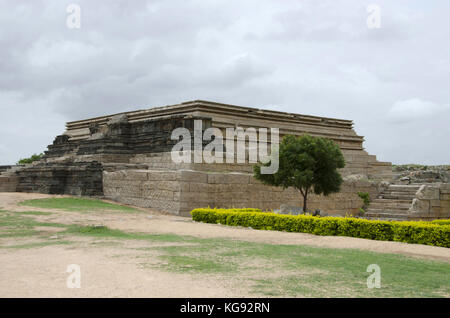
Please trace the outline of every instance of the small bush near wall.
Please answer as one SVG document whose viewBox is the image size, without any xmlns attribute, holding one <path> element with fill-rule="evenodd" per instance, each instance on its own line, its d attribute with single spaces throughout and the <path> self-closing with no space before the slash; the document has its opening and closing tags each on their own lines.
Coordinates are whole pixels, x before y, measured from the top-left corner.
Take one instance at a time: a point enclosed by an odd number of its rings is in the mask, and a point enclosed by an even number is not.
<svg viewBox="0 0 450 318">
<path fill-rule="evenodd" d="M 234 226 L 252 227 L 254 229 L 309 233 L 317 235 L 336 236 L 345 236 L 377 240 L 392 241 L 450 247 L 450 225 L 434 224 L 431 222 L 420 222 L 416 221 L 406 222 L 366 220 L 354 218 L 318 217 L 302 215 L 295 216 L 291 215 L 281 215 L 273 213 L 249 212 L 243 212 L 238 209 L 193 209 L 191 214 L 194 221 L 209 223 L 217 223 Z"/>
<path fill-rule="evenodd" d="M 450 225 L 450 219 L 437 219 L 439 220 L 434 220 L 430 222 L 434 224 L 445 225 Z"/>
<path fill-rule="evenodd" d="M 261 209 L 253 208 L 212 208 L 198 208 L 194 210 L 197 211 L 203 211 L 210 212 L 208 211 L 225 212 L 262 212 L 262 210 Z"/>
<path fill-rule="evenodd" d="M 40 160 L 45 155 L 42 153 L 38 154 L 34 154 L 30 157 L 28 158 L 23 158 L 18 161 L 17 164 L 31 164 L 32 162 Z"/>
<path fill-rule="evenodd" d="M 370 197 L 369 193 L 365 192 L 357 192 L 358 196 L 363 200 L 365 206 L 368 206 L 369 205 L 371 201 L 370 202 Z"/>
</svg>

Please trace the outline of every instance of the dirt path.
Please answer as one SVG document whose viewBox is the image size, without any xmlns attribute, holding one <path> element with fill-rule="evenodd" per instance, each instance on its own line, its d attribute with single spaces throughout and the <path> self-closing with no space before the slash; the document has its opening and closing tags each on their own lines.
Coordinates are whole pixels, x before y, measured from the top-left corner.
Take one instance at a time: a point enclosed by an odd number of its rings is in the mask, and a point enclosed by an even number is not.
<svg viewBox="0 0 450 318">
<path fill-rule="evenodd" d="M 234 297 L 243 297 L 247 296 L 247 291 L 234 288 L 229 288 L 221 281 L 212 277 L 203 277 L 160 271 L 141 266 L 140 262 L 135 258 L 133 252 L 123 255 L 123 248 L 70 248 L 58 246 L 48 246 L 43 248 L 10 251 L 0 250 L 0 297 L 161 297 L 165 298 L 176 297 Z M 67 279 L 71 273 L 65 272 L 70 264 L 76 264 L 80 266 L 81 284 L 80 288 L 67 288 Z"/>
<path fill-rule="evenodd" d="M 345 237 L 327 236 L 319 236 L 302 233 L 292 233 L 273 231 L 264 231 L 244 228 L 194 222 L 188 218 L 162 214 L 150 209 L 140 209 L 146 212 L 142 214 L 119 214 L 91 213 L 81 220 L 77 213 L 58 213 L 52 217 L 52 221 L 64 223 L 103 224 L 109 227 L 123 230 L 136 232 L 173 234 L 193 236 L 203 238 L 227 238 L 246 241 L 275 244 L 304 245 L 333 248 L 352 248 L 383 253 L 401 254 L 409 256 L 447 261 L 450 262 L 450 249 L 441 247 L 396 242 L 382 241 Z M 22 193 L 0 193 L 0 207 L 12 211 L 47 211 L 42 209 L 18 206 L 17 203 L 28 199 L 52 197 L 62 197 L 53 195 Z"/>
<path fill-rule="evenodd" d="M 0 297 L 195 297 L 268 297 L 263 294 L 256 294 L 251 285 L 245 284 L 238 278 L 233 279 L 225 278 L 218 274 L 211 275 L 205 274 L 199 275 L 166 271 L 155 247 L 171 242 L 151 242 L 125 239 L 115 240 L 80 236 L 67 238 L 73 243 L 66 245 L 49 245 L 37 248 L 22 248 L 18 249 L 0 248 Z M 437 247 L 393 242 L 386 242 L 344 237 L 327 237 L 305 234 L 255 230 L 251 229 L 193 222 L 190 218 L 167 215 L 148 209 L 140 209 L 144 213 L 114 212 L 71 212 L 27 207 L 18 205 L 22 200 L 52 197 L 62 197 L 39 194 L 13 193 L 0 193 L 0 209 L 14 212 L 35 211 L 51 211 L 50 215 L 32 215 L 34 219 L 44 222 L 87 225 L 100 224 L 116 229 L 132 232 L 142 232 L 154 234 L 172 234 L 202 238 L 226 238 L 243 241 L 275 244 L 304 245 L 335 248 L 353 248 L 384 253 L 394 253 L 429 259 L 433 259 L 450 262 L 450 249 Z M 81 288 L 67 288 L 66 281 L 70 274 L 66 271 L 69 264 L 78 264 L 81 270 Z M 20 237 L 8 238 L 2 237 L 0 243 L 4 247 L 10 245 L 39 243 L 39 237 Z M 47 236 L 56 235 L 61 228 L 42 226 L 34 229 L 46 232 Z"/>
</svg>

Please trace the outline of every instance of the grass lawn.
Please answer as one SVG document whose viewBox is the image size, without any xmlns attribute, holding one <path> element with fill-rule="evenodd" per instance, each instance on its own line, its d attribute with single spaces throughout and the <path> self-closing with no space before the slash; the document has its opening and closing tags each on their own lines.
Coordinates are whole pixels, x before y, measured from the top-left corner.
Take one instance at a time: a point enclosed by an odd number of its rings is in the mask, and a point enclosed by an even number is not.
<svg viewBox="0 0 450 318">
<path fill-rule="evenodd" d="M 246 280 L 252 284 L 254 292 L 262 293 L 267 296 L 290 297 L 302 296 L 323 297 L 450 297 L 450 264 L 446 263 L 414 259 L 398 255 L 377 253 L 352 249 L 336 249 L 289 245 L 278 245 L 247 242 L 224 239 L 190 239 L 196 244 L 180 246 L 158 247 L 165 262 L 164 268 L 177 272 L 187 272 L 199 274 L 218 274 L 231 279 Z M 371 274 L 366 272 L 369 264 L 380 265 L 382 289 L 367 289 L 367 277 Z"/>
<path fill-rule="evenodd" d="M 123 249 L 121 242 L 140 241 L 139 247 L 132 248 L 140 266 L 168 272 L 182 273 L 200 277 L 212 277 L 236 287 L 245 286 L 250 290 L 250 294 L 274 297 L 450 297 L 450 264 L 446 262 L 425 260 L 399 255 L 377 253 L 353 249 L 336 249 L 294 245 L 276 245 L 217 238 L 207 239 L 171 234 L 155 234 L 127 232 L 102 226 L 83 226 L 75 224 L 70 225 L 39 221 L 35 218 L 45 218 L 48 212 L 16 212 L 0 211 L 0 249 L 7 250 L 39 248 L 52 245 L 66 245 L 70 244 L 70 248 L 80 248 L 77 237 L 91 238 L 92 242 L 81 248 L 97 248 L 98 244 Z M 96 200 L 85 202 L 59 199 L 55 200 L 37 200 L 40 207 L 44 206 L 85 210 L 93 206 L 103 210 L 106 203 Z M 371 273 L 365 272 L 370 264 L 377 264 L 381 269 L 381 288 L 368 289 L 366 281 Z M 54 227 L 59 229 L 57 240 L 51 238 L 45 227 Z M 11 240 L 17 240 L 16 244 L 11 244 Z M 112 204 L 106 204 L 109 209 Z M 64 207 L 63 202 L 69 203 Z M 119 210 L 124 207 L 116 206 Z"/>
<path fill-rule="evenodd" d="M 57 198 L 35 199 L 23 201 L 19 205 L 23 206 L 27 206 L 46 209 L 57 209 L 69 211 L 74 211 L 83 212 L 104 210 L 107 211 L 135 212 L 140 212 L 140 210 L 133 208 L 105 202 L 96 199 L 76 198 L 72 198 L 69 197 L 65 198 Z"/>
<path fill-rule="evenodd" d="M 34 218 L 26 217 L 28 215 L 49 215 L 44 212 L 11 212 L 0 210 L 0 238 L 16 238 L 26 237 L 39 236 L 39 232 L 34 228 L 38 226 L 55 227 L 60 228 L 66 226 L 58 223 L 48 222 L 37 222 Z"/>
</svg>

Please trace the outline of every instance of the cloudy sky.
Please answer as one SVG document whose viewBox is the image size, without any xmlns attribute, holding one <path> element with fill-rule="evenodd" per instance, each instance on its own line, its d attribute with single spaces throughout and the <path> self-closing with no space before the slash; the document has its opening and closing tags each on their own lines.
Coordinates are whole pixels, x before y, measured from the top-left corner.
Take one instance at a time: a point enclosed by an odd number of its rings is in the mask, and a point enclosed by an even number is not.
<svg viewBox="0 0 450 318">
<path fill-rule="evenodd" d="M 42 152 L 55 136 L 64 132 L 65 122 L 100 115 L 202 99 L 253 107 L 354 120 L 356 132 L 366 138 L 365 149 L 382 160 L 398 163 L 450 164 L 450 1 L 398 0 L 394 1 L 298 0 L 210 0 L 120 1 L 116 0 L 74 1 L 48 1 L 40 0 L 20 1 L 0 0 L 0 164 L 10 164 L 33 153 Z M 80 28 L 68 28 L 76 23 L 67 7 L 74 2 L 81 8 Z M 369 4 L 375 4 L 380 10 L 379 21 L 377 13 Z"/>
</svg>

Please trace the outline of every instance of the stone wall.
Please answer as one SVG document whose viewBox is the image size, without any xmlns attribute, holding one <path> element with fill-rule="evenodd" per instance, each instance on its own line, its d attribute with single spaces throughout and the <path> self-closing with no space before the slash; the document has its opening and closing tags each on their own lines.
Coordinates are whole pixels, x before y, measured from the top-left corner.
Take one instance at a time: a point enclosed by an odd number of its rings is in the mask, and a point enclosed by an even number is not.
<svg viewBox="0 0 450 318">
<path fill-rule="evenodd" d="M 15 192 L 17 189 L 19 179 L 18 178 L 15 173 L 18 169 L 20 169 L 25 165 L 10 165 L 8 166 L 0 166 L 0 192 Z"/>
<path fill-rule="evenodd" d="M 302 205 L 302 198 L 300 193 L 292 188 L 286 189 L 264 185 L 247 173 L 229 173 L 182 170 L 173 171 L 167 170 L 124 170 L 111 172 L 103 171 L 103 194 L 108 198 L 122 203 L 161 210 L 179 215 L 188 216 L 190 211 L 195 208 L 205 207 L 238 208 L 248 207 L 266 210 L 280 209 L 281 204 L 296 205 Z M 344 215 L 348 213 L 355 214 L 359 212 L 359 208 L 363 206 L 363 202 L 356 193 L 359 191 L 368 192 L 375 197 L 377 190 L 377 185 L 366 180 L 348 180 L 342 185 L 341 192 L 325 197 L 324 196 L 310 195 L 308 199 L 308 209 L 320 209 L 331 215 Z"/>
<path fill-rule="evenodd" d="M 169 170 L 184 169 L 200 171 L 236 172 L 249 173 L 253 173 L 253 164 L 248 163 L 248 152 L 246 152 L 246 163 L 237 163 L 237 154 L 235 151 L 235 163 L 225 163 L 225 152 L 223 158 L 223 163 L 194 163 L 194 157 L 191 153 L 191 163 L 173 163 L 170 152 L 162 152 L 160 153 L 155 153 L 137 154 L 130 157 L 129 162 L 135 164 L 145 164 L 151 169 L 165 169 Z M 375 180 L 391 179 L 392 175 L 391 163 L 380 162 L 376 161 L 375 156 L 368 155 L 365 151 L 355 151 L 347 150 L 342 152 L 346 161 L 346 166 L 339 171 L 343 177 L 349 176 L 357 174 Z"/>
<path fill-rule="evenodd" d="M 121 170 L 117 171 L 103 171 L 103 188 L 104 196 L 112 200 L 126 204 L 155 209 L 175 214 L 179 214 L 180 208 L 180 195 L 182 188 L 181 177 L 182 171 L 150 170 Z"/>
<path fill-rule="evenodd" d="M 0 173 L 1 173 L 11 168 L 12 167 L 14 166 L 8 165 L 0 165 Z"/>
<path fill-rule="evenodd" d="M 184 178 L 182 182 L 189 183 L 189 192 L 185 186 L 186 192 L 181 193 L 181 202 L 186 204 L 181 206 L 183 213 L 187 213 L 192 209 L 207 204 L 212 207 L 237 208 L 259 208 L 263 210 L 272 210 L 279 209 L 282 204 L 297 206 L 303 206 L 303 199 L 299 191 L 293 188 L 283 189 L 279 187 L 268 186 L 255 179 L 251 174 L 239 173 L 216 173 L 192 172 L 191 180 L 187 181 Z M 378 190 L 376 184 L 365 180 L 360 180 L 350 181 L 344 181 L 341 187 L 341 192 L 326 196 L 310 194 L 308 197 L 308 209 L 312 210 L 319 209 L 331 215 L 357 214 L 363 205 L 363 201 L 357 194 L 358 191 L 368 192 L 375 197 Z"/>
<path fill-rule="evenodd" d="M 16 191 L 21 192 L 34 192 L 52 194 L 67 194 L 89 196 L 99 196 L 103 195 L 102 188 L 102 174 L 103 168 L 101 163 L 95 162 L 73 162 L 50 163 L 41 162 L 22 168 L 16 172 L 16 177 L 18 181 Z"/>
<path fill-rule="evenodd" d="M 0 192 L 16 192 L 17 187 L 18 183 L 18 178 L 14 176 L 4 176 L 0 175 Z"/>
<path fill-rule="evenodd" d="M 425 184 L 420 187 L 416 194 L 409 211 L 409 219 L 414 220 L 423 219 L 421 220 L 443 219 L 450 218 L 450 184 L 446 183 L 436 183 L 434 184 Z"/>
</svg>

